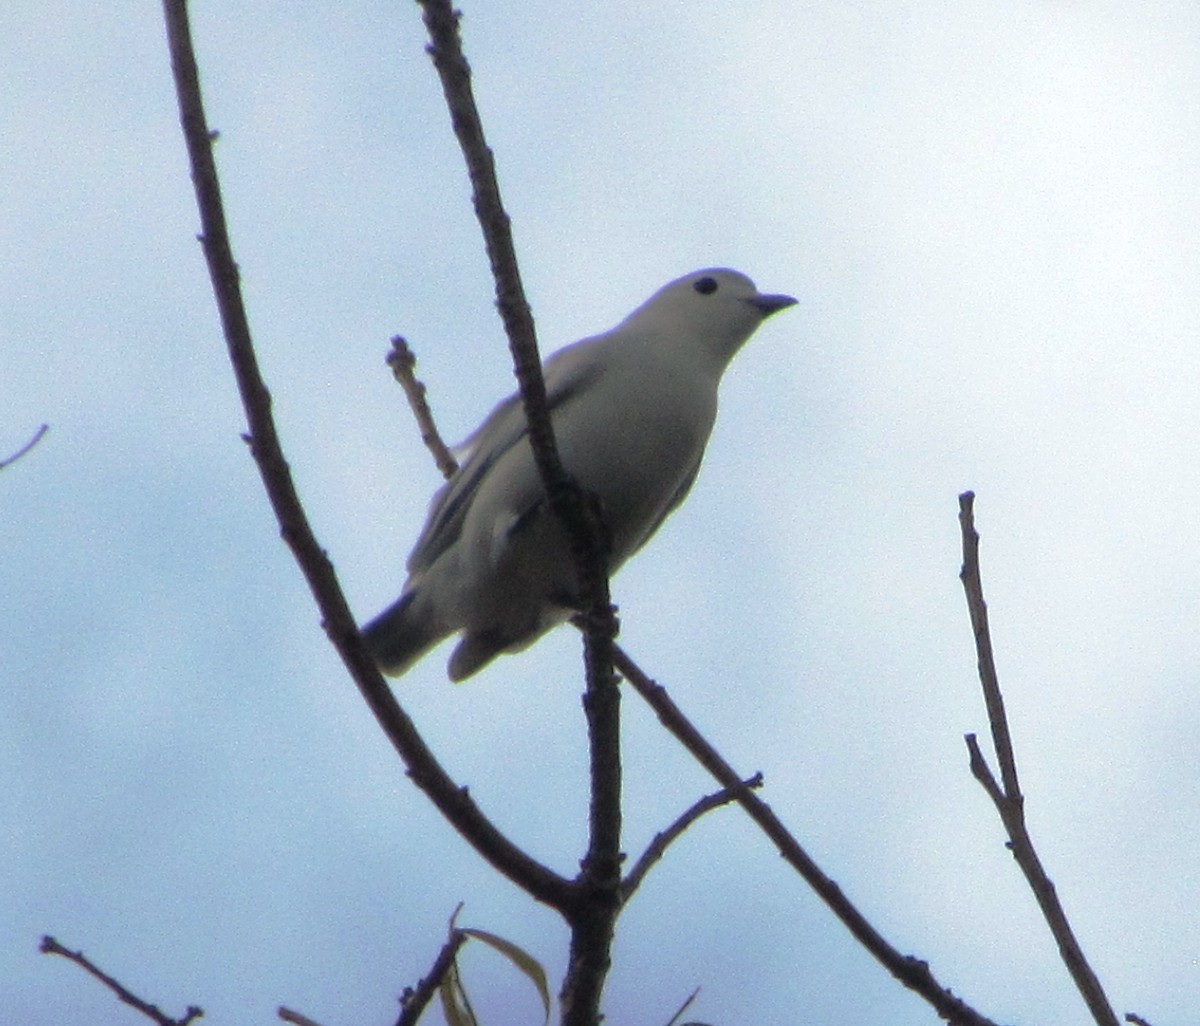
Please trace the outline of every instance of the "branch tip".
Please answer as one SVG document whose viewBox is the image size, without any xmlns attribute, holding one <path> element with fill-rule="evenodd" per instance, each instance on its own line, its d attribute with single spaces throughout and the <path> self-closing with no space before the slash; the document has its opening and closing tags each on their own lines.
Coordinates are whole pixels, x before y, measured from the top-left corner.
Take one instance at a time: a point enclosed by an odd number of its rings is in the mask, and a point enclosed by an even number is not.
<svg viewBox="0 0 1200 1026">
<path fill-rule="evenodd" d="M 19 460 L 32 450 L 42 439 L 48 431 L 50 426 L 43 422 L 28 441 L 10 456 L 0 460 L 0 470 L 5 469 Z"/>
<path fill-rule="evenodd" d="M 402 389 L 420 432 L 422 441 L 432 456 L 443 478 L 448 480 L 458 470 L 458 463 L 452 452 L 441 437 L 426 397 L 428 388 L 415 376 L 416 356 L 404 337 L 397 335 L 391 338 L 392 347 L 385 359 L 395 379 Z"/>
</svg>

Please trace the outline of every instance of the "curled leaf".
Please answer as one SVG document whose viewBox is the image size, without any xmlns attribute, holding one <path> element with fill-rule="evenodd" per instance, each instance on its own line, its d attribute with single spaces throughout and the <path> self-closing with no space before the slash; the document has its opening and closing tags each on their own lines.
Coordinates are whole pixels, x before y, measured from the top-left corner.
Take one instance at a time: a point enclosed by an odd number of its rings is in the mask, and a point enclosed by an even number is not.
<svg viewBox="0 0 1200 1026">
<path fill-rule="evenodd" d="M 551 1012 L 551 998 L 545 970 L 536 959 L 514 943 L 489 932 L 473 928 L 461 928 L 462 932 L 487 944 L 503 955 L 523 974 L 531 981 L 539 993 L 544 1011 L 543 1026 L 549 1023 Z"/>
</svg>

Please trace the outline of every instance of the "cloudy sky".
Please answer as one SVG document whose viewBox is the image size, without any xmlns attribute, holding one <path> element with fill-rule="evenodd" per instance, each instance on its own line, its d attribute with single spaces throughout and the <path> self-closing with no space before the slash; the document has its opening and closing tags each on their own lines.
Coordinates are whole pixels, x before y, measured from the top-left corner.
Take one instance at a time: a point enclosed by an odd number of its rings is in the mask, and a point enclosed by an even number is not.
<svg viewBox="0 0 1200 1026">
<path fill-rule="evenodd" d="M 886 937 L 997 1022 L 1062 1024 L 1088 1021 L 966 761 L 963 732 L 987 732 L 960 585 L 956 494 L 975 489 L 987 592 L 1032 832 L 1113 1005 L 1164 1026 L 1194 1022 L 1200 1002 L 1200 532 L 1200 345 L 1200 6 L 1179 0 L 1123 4 L 1082 0 L 564 4 L 465 1 L 465 41 L 545 350 L 612 325 L 666 280 L 698 267 L 730 265 L 801 301 L 758 333 L 724 379 L 721 416 L 693 497 L 614 583 L 625 644 L 740 770 L 766 774 L 765 798 Z M 202 1004 L 212 1023 L 267 1023 L 284 1003 L 328 1025 L 392 1022 L 397 993 L 428 969 L 450 914 L 521 943 L 560 981 L 567 935 L 556 918 L 494 875 L 412 787 L 335 658 L 258 485 L 206 278 L 157 4 L 8 0 L 0 11 L 0 242 L 0 456 L 49 422 L 42 444 L 0 475 L 0 1022 L 121 1023 L 140 1021 L 71 965 L 35 953 L 43 932 L 85 952 L 171 1014 Z M 463 437 L 513 382 L 468 191 L 414 4 L 197 3 L 194 30 L 250 318 L 288 456 L 315 526 L 362 618 L 391 601 L 437 476 L 382 361 L 391 333 L 409 337 L 447 437 Z M 658 865 L 620 923 L 606 1005 L 611 1023 L 661 1025 L 698 985 L 692 1016 L 705 1023 L 924 1026 L 937 1017 L 868 958 L 736 809 L 706 817 Z M 566 628 L 459 687 L 446 682 L 440 649 L 397 686 L 402 701 L 451 772 L 512 837 L 565 873 L 582 853 L 587 799 L 578 639 Z M 633 854 L 711 785 L 631 694 L 625 705 L 626 849 Z M 524 981 L 486 953 L 468 952 L 465 971 L 489 1024 L 536 1023 L 537 1003 Z"/>
</svg>

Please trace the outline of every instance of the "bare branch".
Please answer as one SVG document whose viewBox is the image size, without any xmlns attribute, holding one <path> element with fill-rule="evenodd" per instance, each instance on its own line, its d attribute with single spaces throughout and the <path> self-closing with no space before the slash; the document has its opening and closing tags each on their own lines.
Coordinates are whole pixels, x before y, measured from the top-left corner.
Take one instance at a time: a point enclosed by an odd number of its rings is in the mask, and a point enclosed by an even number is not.
<svg viewBox="0 0 1200 1026">
<path fill-rule="evenodd" d="M 1125 1021 L 1130 1023 L 1134 1026 L 1152 1026 L 1149 1022 L 1135 1013 L 1129 1012 L 1125 1016 Z"/>
<path fill-rule="evenodd" d="M 467 940 L 468 935 L 460 929 L 455 928 L 442 948 L 427 975 L 420 980 L 415 988 L 407 989 L 401 1000 L 401 1012 L 395 1026 L 415 1026 L 449 970 L 454 964 L 458 951 Z"/>
<path fill-rule="evenodd" d="M 20 459 L 36 446 L 48 431 L 49 425 L 44 423 L 39 427 L 30 440 L 14 453 L 10 456 L 4 459 L 0 460 L 0 470 L 5 469 Z"/>
<path fill-rule="evenodd" d="M 656 713 L 660 721 L 724 787 L 736 790 L 735 799 L 809 885 L 866 949 L 902 984 L 920 995 L 949 1023 L 959 1026 L 996 1026 L 993 1022 L 976 1011 L 937 982 L 925 961 L 902 954 L 885 940 L 843 893 L 838 885 L 821 870 L 768 806 L 753 791 L 743 787 L 741 778 L 716 750 L 696 729 L 671 699 L 664 688 L 646 676 L 622 648 L 615 646 L 616 666 L 619 671 Z"/>
<path fill-rule="evenodd" d="M 387 361 L 397 382 L 401 385 L 420 430 L 422 441 L 433 456 L 437 466 L 444 478 L 449 479 L 458 468 L 458 463 L 438 431 L 426 398 L 426 386 L 415 377 L 416 357 L 404 338 L 397 335 L 391 339 L 393 349 L 388 354 Z"/>
<path fill-rule="evenodd" d="M 1009 847 L 1026 878 L 1057 944 L 1061 957 L 1098 1026 L 1118 1026 L 1118 1020 L 1095 973 L 1086 959 L 1069 923 L 1054 886 L 1035 851 L 1024 817 L 1024 798 L 1019 788 L 1009 728 L 995 668 L 978 558 L 979 536 L 975 528 L 973 514 L 974 493 L 968 491 L 959 496 L 963 559 L 960 576 L 965 590 L 975 641 L 980 679 L 1003 782 L 1003 791 L 997 784 L 980 751 L 974 735 L 967 736 L 972 772 L 981 783 L 994 803 L 1010 839 Z"/>
<path fill-rule="evenodd" d="M 404 761 L 410 776 L 470 844 L 497 869 L 537 899 L 557 908 L 566 908 L 575 900 L 573 884 L 526 854 L 496 828 L 464 790 L 450 779 L 392 694 L 363 645 L 331 562 L 315 537 L 296 492 L 271 413 L 271 399 L 258 368 L 229 239 L 212 148 L 213 137 L 205 119 L 185 0 L 163 0 L 174 77 L 203 231 L 201 238 L 229 353 L 249 425 L 251 450 L 284 537 L 304 574 L 323 617 L 323 627 L 391 743 Z"/>
<path fill-rule="evenodd" d="M 740 789 L 756 789 L 762 787 L 763 779 L 761 772 L 742 782 L 737 789 L 726 788 L 703 797 L 686 810 L 665 830 L 656 835 L 622 882 L 621 891 L 621 902 L 626 903 L 640 885 L 651 867 L 662 858 L 668 846 L 681 836 L 696 820 L 706 813 L 736 800 Z"/>
<path fill-rule="evenodd" d="M 613 643 L 618 625 L 609 592 L 604 525 L 597 509 L 561 464 L 549 415 L 533 320 L 522 286 L 508 216 L 503 207 L 494 165 L 471 89 L 470 70 L 462 51 L 457 14 L 448 0 L 419 0 L 430 39 L 429 51 L 440 78 L 453 126 L 468 168 L 474 202 L 496 286 L 497 303 L 510 346 L 528 424 L 530 444 L 551 506 L 571 539 L 586 618 L 584 647 L 587 683 L 583 702 L 588 725 L 591 784 L 588 849 L 581 863 L 579 899 L 567 918 L 572 928 L 571 955 L 562 994 L 563 1020 L 566 1026 L 592 1026 L 599 1021 L 600 995 L 609 966 L 613 929 L 619 907 L 621 803 L 619 691 L 613 667 Z"/>
<path fill-rule="evenodd" d="M 103 972 L 80 951 L 70 951 L 58 943 L 53 937 L 47 935 L 42 938 L 39 950 L 43 953 L 62 956 L 78 965 L 112 991 L 119 1000 L 149 1018 L 160 1026 L 187 1026 L 205 1013 L 197 1006 L 189 1006 L 183 1018 L 174 1019 L 162 1012 L 158 1007 L 139 998 L 122 985 L 119 981 Z"/>
</svg>

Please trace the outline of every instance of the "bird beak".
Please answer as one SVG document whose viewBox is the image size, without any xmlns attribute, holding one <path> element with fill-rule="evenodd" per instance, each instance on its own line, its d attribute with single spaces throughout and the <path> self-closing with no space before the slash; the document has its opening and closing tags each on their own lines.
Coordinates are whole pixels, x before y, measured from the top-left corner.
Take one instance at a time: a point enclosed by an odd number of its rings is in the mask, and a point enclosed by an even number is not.
<svg viewBox="0 0 1200 1026">
<path fill-rule="evenodd" d="M 797 300 L 791 296 L 780 294 L 760 294 L 746 300 L 759 311 L 764 319 L 774 313 L 796 304 Z"/>
</svg>

